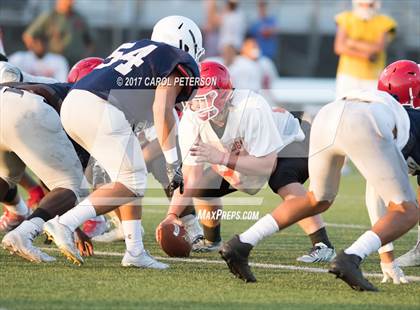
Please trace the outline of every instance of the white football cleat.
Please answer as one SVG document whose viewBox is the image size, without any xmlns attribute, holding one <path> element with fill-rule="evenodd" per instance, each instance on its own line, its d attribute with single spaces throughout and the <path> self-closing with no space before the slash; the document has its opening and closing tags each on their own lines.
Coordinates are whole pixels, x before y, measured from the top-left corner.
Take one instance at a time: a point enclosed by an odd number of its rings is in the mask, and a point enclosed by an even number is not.
<svg viewBox="0 0 420 310">
<path fill-rule="evenodd" d="M 204 233 L 202 228 L 199 222 L 198 217 L 192 214 L 190 214 L 180 218 L 186 230 L 189 237 L 193 244 L 200 239 L 204 239 Z"/>
<path fill-rule="evenodd" d="M 98 242 L 108 243 L 116 241 L 124 241 L 125 237 L 122 229 L 122 225 L 120 225 L 115 228 L 101 235 L 92 238 L 93 241 Z M 140 226 L 141 232 L 141 236 L 143 239 L 145 232 L 143 226 Z"/>
<path fill-rule="evenodd" d="M 75 264 L 79 266 L 83 263 L 83 259 L 75 245 L 74 234 L 66 225 L 60 224 L 58 220 L 60 218 L 57 216 L 44 224 L 44 232 L 47 236 L 49 240 L 53 241 L 57 246 L 63 255 L 70 261 Z"/>
<path fill-rule="evenodd" d="M 308 263 L 323 262 L 330 262 L 335 258 L 336 254 L 335 249 L 333 248 L 329 248 L 328 246 L 321 242 L 320 242 L 315 244 L 315 245 L 310 251 L 307 255 L 299 256 L 296 260 L 300 262 Z"/>
<path fill-rule="evenodd" d="M 395 261 L 396 264 L 401 267 L 407 267 L 420 266 L 420 242 L 417 242 L 416 246 L 409 251 L 403 255 L 397 258 Z"/>
<path fill-rule="evenodd" d="M 117 227 L 103 234 L 92 238 L 93 241 L 98 242 L 103 242 L 108 243 L 116 241 L 123 241 L 124 239 L 124 235 L 121 227 Z"/>
<path fill-rule="evenodd" d="M 10 232 L 5 235 L 2 241 L 2 245 L 5 250 L 9 251 L 11 255 L 15 254 L 29 261 L 37 263 L 46 262 L 51 262 L 56 260 L 56 259 L 43 252 L 32 244 L 33 240 L 37 234 L 25 233 L 20 232 L 18 228 Z"/>
<path fill-rule="evenodd" d="M 166 269 L 170 266 L 164 263 L 161 263 L 151 256 L 149 252 L 145 250 L 143 250 L 138 256 L 134 256 L 128 251 L 126 251 L 121 263 L 122 266 L 127 267 L 133 266 L 136 267 L 142 268 L 159 269 L 164 270 L 162 269 Z"/>
</svg>

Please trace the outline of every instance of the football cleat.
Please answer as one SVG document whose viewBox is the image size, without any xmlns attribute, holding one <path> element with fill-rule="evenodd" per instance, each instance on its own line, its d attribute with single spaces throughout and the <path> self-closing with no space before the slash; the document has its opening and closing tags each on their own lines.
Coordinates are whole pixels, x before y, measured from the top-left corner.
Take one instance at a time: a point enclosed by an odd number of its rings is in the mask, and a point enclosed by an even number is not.
<svg viewBox="0 0 420 310">
<path fill-rule="evenodd" d="M 403 255 L 397 258 L 395 261 L 396 264 L 401 267 L 407 267 L 420 266 L 420 241 L 418 241 L 415 247 Z"/>
<path fill-rule="evenodd" d="M 234 237 L 222 246 L 219 252 L 221 256 L 227 264 L 231 273 L 236 277 L 246 282 L 255 282 L 257 281 L 255 277 L 251 271 L 248 261 L 249 254 L 252 249 L 252 245 L 245 243 L 241 242 L 238 235 L 235 235 Z"/>
<path fill-rule="evenodd" d="M 159 269 L 161 270 L 166 269 L 170 266 L 166 264 L 158 261 L 153 257 L 152 257 L 148 251 L 144 250 L 137 256 L 133 256 L 129 251 L 126 251 L 121 263 L 122 266 L 127 267 L 138 267 L 140 268 Z"/>
<path fill-rule="evenodd" d="M 299 256 L 296 260 L 300 262 L 308 263 L 325 262 L 330 262 L 335 258 L 336 254 L 335 249 L 333 248 L 329 248 L 328 246 L 321 242 L 315 244 L 315 246 L 311 249 L 307 255 Z"/>
<path fill-rule="evenodd" d="M 92 238 L 93 241 L 98 242 L 108 243 L 116 241 L 124 241 L 124 235 L 121 224 L 118 224 L 115 228 L 101 235 Z M 143 226 L 140 226 L 141 230 L 141 236 L 143 237 L 145 233 Z"/>
<path fill-rule="evenodd" d="M 206 240 L 205 238 L 201 236 L 202 237 L 198 237 L 193 241 L 192 246 L 192 251 L 196 253 L 206 253 L 218 251 L 220 249 L 222 245 L 222 241 L 220 241 L 214 242 Z"/>
<path fill-rule="evenodd" d="M 336 278 L 339 278 L 345 282 L 353 289 L 359 291 L 378 291 L 378 289 L 366 279 L 363 276 L 362 272 L 360 268 L 361 258 L 356 255 L 352 254 L 347 254 L 342 250 L 335 258 L 332 262 L 330 268 L 328 272 L 336 275 Z"/>
<path fill-rule="evenodd" d="M 6 209 L 8 208 L 4 208 L 4 212 L 2 216 L 0 218 L 0 232 L 8 232 L 12 230 L 21 224 L 29 215 L 29 212 L 26 216 L 24 215 L 18 215 L 11 212 Z"/>
<path fill-rule="evenodd" d="M 121 227 L 117 227 L 103 234 L 92 238 L 93 241 L 98 242 L 103 242 L 107 243 L 117 241 L 123 241 L 124 239 L 124 235 Z"/>
<path fill-rule="evenodd" d="M 181 222 L 182 221 L 183 225 L 187 232 L 189 237 L 192 242 L 192 244 L 195 244 L 199 239 L 203 239 L 204 238 L 203 233 L 204 235 L 203 230 L 200 224 L 198 219 L 199 218 L 194 215 L 190 214 L 180 218 Z"/>
<path fill-rule="evenodd" d="M 82 231 L 90 238 L 96 237 L 101 235 L 105 233 L 108 227 L 107 224 L 105 217 L 101 215 L 94 218 L 95 219 L 88 220 L 84 223 L 82 227 Z"/>
<path fill-rule="evenodd" d="M 70 261 L 75 264 L 79 266 L 83 263 L 83 259 L 75 245 L 74 234 L 66 225 L 60 224 L 58 220 L 60 218 L 57 216 L 44 224 L 44 232 L 47 236 L 49 240 L 53 241 L 57 246 L 63 255 Z"/>
<path fill-rule="evenodd" d="M 17 255 L 29 261 L 38 263 L 45 262 L 51 262 L 56 260 L 56 259 L 43 252 L 32 244 L 34 238 L 36 237 L 37 233 L 22 233 L 19 229 L 15 229 L 5 235 L 2 241 L 2 245 L 4 249 L 8 251 L 13 255 Z"/>
</svg>

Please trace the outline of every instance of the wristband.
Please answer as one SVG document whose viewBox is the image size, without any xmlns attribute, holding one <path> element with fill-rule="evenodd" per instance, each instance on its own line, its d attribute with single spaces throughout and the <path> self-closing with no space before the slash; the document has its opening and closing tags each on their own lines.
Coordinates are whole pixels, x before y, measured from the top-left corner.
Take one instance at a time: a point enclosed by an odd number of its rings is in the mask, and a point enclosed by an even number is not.
<svg viewBox="0 0 420 310">
<path fill-rule="evenodd" d="M 163 153 L 167 163 L 172 164 L 178 161 L 178 155 L 176 147 L 175 147 L 171 149 L 166 151 L 163 151 Z"/>
<path fill-rule="evenodd" d="M 170 215 L 175 215 L 176 218 L 179 218 L 178 214 L 177 214 L 173 212 L 169 212 L 171 213 L 167 213 L 167 217 Z"/>
</svg>

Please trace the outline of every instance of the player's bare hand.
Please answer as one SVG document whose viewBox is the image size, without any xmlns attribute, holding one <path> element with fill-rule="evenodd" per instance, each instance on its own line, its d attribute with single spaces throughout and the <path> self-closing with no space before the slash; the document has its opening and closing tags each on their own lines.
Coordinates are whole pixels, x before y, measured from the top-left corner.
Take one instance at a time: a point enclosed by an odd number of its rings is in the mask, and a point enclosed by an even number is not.
<svg viewBox="0 0 420 310">
<path fill-rule="evenodd" d="M 196 158 L 197 163 L 223 164 L 224 163 L 225 153 L 221 151 L 215 147 L 210 144 L 207 144 L 201 141 L 197 141 L 193 146 L 190 151 L 191 156 L 195 156 Z"/>
<path fill-rule="evenodd" d="M 170 213 L 159 223 L 158 228 L 167 225 L 172 224 L 176 224 L 182 227 L 183 227 L 183 223 L 176 214 L 172 213 Z M 158 236 L 156 236 L 156 240 L 159 240 Z M 160 229 L 156 229 L 156 234 L 159 230 Z"/>
<path fill-rule="evenodd" d="M 93 256 L 94 254 L 93 245 L 91 240 L 82 230 L 78 228 L 75 232 L 76 236 L 76 240 L 75 240 L 77 248 L 82 256 Z"/>
</svg>

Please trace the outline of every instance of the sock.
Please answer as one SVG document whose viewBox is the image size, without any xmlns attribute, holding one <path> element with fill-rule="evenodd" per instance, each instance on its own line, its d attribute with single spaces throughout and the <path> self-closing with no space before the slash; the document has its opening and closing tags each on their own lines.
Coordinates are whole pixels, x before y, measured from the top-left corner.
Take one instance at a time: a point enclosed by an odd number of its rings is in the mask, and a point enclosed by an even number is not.
<svg viewBox="0 0 420 310">
<path fill-rule="evenodd" d="M 267 214 L 256 222 L 256 223 L 247 230 L 241 234 L 240 234 L 239 238 L 241 242 L 248 243 L 254 246 L 260 241 L 264 238 L 269 236 L 280 230 L 277 223 L 271 214 Z"/>
<path fill-rule="evenodd" d="M 40 218 L 45 222 L 53 218 L 50 213 L 45 210 L 41 208 L 36 208 L 33 213 L 28 217 L 28 220 L 30 220 L 33 218 Z"/>
<path fill-rule="evenodd" d="M 364 259 L 370 254 L 373 252 L 377 251 L 381 246 L 381 241 L 377 234 L 372 231 L 367 231 L 362 235 L 348 248 L 343 251 L 347 254 L 354 254 L 358 256 L 363 260 Z"/>
<path fill-rule="evenodd" d="M 332 248 L 334 248 L 333 247 L 328 238 L 328 236 L 325 227 L 323 227 L 311 234 L 309 234 L 309 239 L 310 237 L 313 246 L 316 246 L 314 245 L 321 242 L 324 243 L 327 247 Z"/>
<path fill-rule="evenodd" d="M 25 202 L 20 198 L 18 203 L 15 205 L 11 205 L 4 203 L 4 207 L 11 213 L 23 216 L 28 214 L 28 208 Z"/>
<path fill-rule="evenodd" d="M 141 220 L 125 220 L 121 222 L 122 226 L 125 240 L 126 248 L 129 253 L 134 256 L 138 256 L 144 249 L 142 238 L 141 229 Z"/>
<path fill-rule="evenodd" d="M 209 227 L 205 225 L 203 225 L 204 236 L 206 240 L 210 241 L 211 242 L 219 242 L 222 240 L 221 237 L 221 227 L 220 222 L 217 226 L 213 227 Z"/>
<path fill-rule="evenodd" d="M 59 223 L 65 225 L 73 231 L 77 228 L 83 223 L 88 220 L 97 216 L 96 211 L 92 204 L 88 198 L 86 198 L 76 206 L 59 217 Z"/>
</svg>

